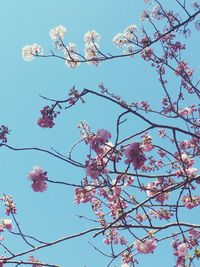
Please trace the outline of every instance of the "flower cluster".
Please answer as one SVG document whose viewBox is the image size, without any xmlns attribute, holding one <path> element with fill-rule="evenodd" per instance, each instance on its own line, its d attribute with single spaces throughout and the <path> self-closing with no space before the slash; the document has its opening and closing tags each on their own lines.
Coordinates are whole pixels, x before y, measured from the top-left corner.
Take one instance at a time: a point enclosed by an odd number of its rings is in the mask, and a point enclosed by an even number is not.
<svg viewBox="0 0 200 267">
<path fill-rule="evenodd" d="M 135 247 L 140 253 L 145 254 L 153 253 L 157 246 L 157 242 L 155 238 L 151 238 L 153 239 L 147 239 L 143 241 L 139 240 L 138 239 L 135 243 Z"/>
<path fill-rule="evenodd" d="M 30 255 L 28 259 L 29 262 L 34 264 L 31 266 L 34 267 L 40 267 L 41 265 L 42 264 L 39 265 L 35 263 L 40 263 L 40 261 L 36 259 L 31 255 Z"/>
<path fill-rule="evenodd" d="M 60 112 L 55 112 L 53 108 L 54 108 L 54 106 L 50 107 L 51 106 L 45 106 L 40 112 L 42 116 L 42 117 L 37 120 L 37 123 L 40 127 L 45 128 L 51 128 L 55 125 L 54 121 L 54 117 L 55 119 L 59 113 Z"/>
<path fill-rule="evenodd" d="M 124 53 L 127 54 L 133 55 L 134 51 L 134 47 L 133 43 L 137 40 L 137 34 L 136 36 L 137 30 L 137 26 L 133 24 L 126 27 L 123 33 L 119 33 L 114 36 L 113 40 L 112 40 L 114 45 L 119 48 L 125 48 Z"/>
<path fill-rule="evenodd" d="M 162 203 L 168 199 L 169 195 L 169 193 L 167 192 L 161 192 L 171 184 L 170 181 L 167 181 L 161 178 L 160 178 L 153 182 L 148 183 L 147 187 L 146 188 L 146 192 L 148 197 L 152 197 L 158 193 L 160 192 L 160 194 L 159 195 L 155 197 L 155 200 L 161 203 Z"/>
<path fill-rule="evenodd" d="M 58 39 L 60 39 L 64 38 L 64 36 L 66 32 L 67 31 L 65 27 L 61 25 L 58 26 L 53 28 L 52 28 L 49 33 L 50 38 L 54 41 Z"/>
<path fill-rule="evenodd" d="M 17 213 L 16 212 L 16 206 L 13 200 L 13 197 L 10 195 L 5 195 L 5 193 L 1 199 L 0 199 L 3 203 L 6 209 L 5 212 L 8 215 Z"/>
<path fill-rule="evenodd" d="M 92 136 L 89 142 L 90 145 L 92 150 L 94 150 L 97 154 L 101 154 L 103 152 L 104 148 L 104 146 L 108 141 L 111 137 L 111 133 L 109 131 L 102 129 L 98 129 L 95 135 Z"/>
<path fill-rule="evenodd" d="M 0 232 L 4 231 L 4 229 L 10 230 L 14 229 L 13 228 L 12 220 L 10 219 L 2 219 L 0 225 Z"/>
<path fill-rule="evenodd" d="M 147 47 L 142 51 L 141 55 L 143 59 L 147 61 L 151 60 L 152 57 L 154 53 L 153 49 L 149 47 Z"/>
<path fill-rule="evenodd" d="M 145 161 L 146 161 L 146 158 L 141 148 L 140 143 L 134 142 L 128 146 L 129 147 L 125 149 L 124 154 L 126 157 L 125 163 L 128 164 L 132 163 L 135 170 L 139 169 L 143 166 Z"/>
<path fill-rule="evenodd" d="M 147 133 L 141 137 L 143 138 L 141 145 L 140 146 L 143 152 L 148 152 L 152 150 L 153 148 L 152 141 L 152 137 L 148 134 Z"/>
<path fill-rule="evenodd" d="M 103 159 L 99 156 L 98 156 L 93 159 L 87 160 L 85 164 L 86 172 L 86 174 L 94 179 L 98 178 L 100 174 L 106 174 L 108 173 L 108 169 L 107 169 L 105 160 Z"/>
<path fill-rule="evenodd" d="M 47 172 L 42 170 L 39 166 L 35 166 L 28 174 L 28 178 L 32 181 L 32 189 L 36 192 L 44 192 L 47 188 L 47 182 L 46 184 L 47 176 Z"/>
<path fill-rule="evenodd" d="M 25 61 L 29 61 L 33 60 L 35 56 L 42 56 L 44 55 L 43 50 L 41 46 L 35 43 L 31 45 L 27 45 L 22 48 L 22 56 Z"/>
<path fill-rule="evenodd" d="M 8 127 L 7 127 L 3 125 L 1 125 L 0 128 L 0 140 L 2 143 L 6 143 L 7 141 L 7 136 L 9 133 Z"/>
<path fill-rule="evenodd" d="M 174 254 L 177 258 L 176 259 L 176 266 L 185 266 L 186 257 L 187 249 L 187 244 L 177 239 L 175 239 L 174 241 L 173 239 L 172 246 L 174 250 Z"/>
<path fill-rule="evenodd" d="M 182 197 L 182 201 L 184 204 L 186 208 L 191 209 L 199 205 L 200 205 L 200 196 L 192 196 L 186 195 Z"/>
<path fill-rule="evenodd" d="M 86 59 L 88 64 L 97 65 L 101 62 L 98 59 L 99 50 L 99 46 L 97 42 L 99 42 L 100 38 L 100 36 L 96 31 L 92 30 L 93 31 L 87 31 L 89 32 L 85 33 L 84 39 L 85 43 L 85 59 Z"/>
<path fill-rule="evenodd" d="M 66 65 L 70 67 L 70 68 L 74 68 L 79 66 L 80 64 L 78 53 L 78 49 L 76 44 L 72 43 L 69 43 L 68 46 L 67 45 L 64 52 L 66 59 Z"/>
<path fill-rule="evenodd" d="M 75 198 L 74 202 L 77 204 L 89 202 L 92 202 L 95 192 L 95 190 L 93 190 L 92 186 L 86 186 L 83 188 L 76 188 L 75 191 Z"/>
<path fill-rule="evenodd" d="M 193 69 L 189 67 L 187 62 L 181 61 L 183 62 L 178 63 L 178 65 L 175 71 L 175 73 L 177 76 L 181 76 L 182 78 L 186 80 L 190 80 L 190 78 L 193 74 L 194 70 Z"/>
</svg>

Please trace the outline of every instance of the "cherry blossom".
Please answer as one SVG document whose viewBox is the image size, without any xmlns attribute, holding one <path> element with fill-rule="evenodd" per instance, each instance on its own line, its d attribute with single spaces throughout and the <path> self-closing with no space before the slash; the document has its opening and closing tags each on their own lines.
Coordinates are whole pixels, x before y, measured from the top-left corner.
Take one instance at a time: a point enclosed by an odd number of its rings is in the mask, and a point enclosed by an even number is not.
<svg viewBox="0 0 200 267">
<path fill-rule="evenodd" d="M 47 182 L 46 184 L 47 176 L 47 172 L 42 170 L 39 166 L 34 166 L 36 167 L 33 167 L 32 171 L 29 172 L 28 177 L 32 182 L 32 189 L 36 192 L 44 192 L 47 188 Z"/>
<path fill-rule="evenodd" d="M 54 111 L 53 106 L 52 107 L 48 106 L 45 106 L 40 112 L 42 116 L 42 117 L 37 120 L 37 123 L 40 127 L 45 128 L 51 128 L 55 125 L 54 121 L 54 117 L 55 119 L 59 113 L 59 112 Z"/>
<path fill-rule="evenodd" d="M 52 28 L 49 33 L 50 38 L 54 41 L 54 40 L 58 39 L 62 39 L 64 36 L 67 30 L 66 29 L 63 25 L 59 25 L 59 26 Z"/>
<path fill-rule="evenodd" d="M 125 161 L 126 164 L 132 163 L 135 170 L 139 169 L 143 166 L 145 161 L 146 161 L 146 158 L 142 151 L 140 147 L 140 143 L 133 142 L 133 143 L 128 146 L 129 147 L 125 149 L 124 154 L 125 155 L 127 159 Z"/>
<path fill-rule="evenodd" d="M 143 241 L 137 240 L 135 243 L 135 247 L 140 253 L 145 254 L 153 253 L 157 246 L 157 242 L 156 239 L 148 239 Z"/>
<path fill-rule="evenodd" d="M 35 56 L 40 55 L 41 57 L 44 53 L 43 50 L 41 46 L 35 43 L 31 45 L 27 45 L 22 48 L 22 56 L 25 61 L 29 61 L 33 60 Z"/>
</svg>

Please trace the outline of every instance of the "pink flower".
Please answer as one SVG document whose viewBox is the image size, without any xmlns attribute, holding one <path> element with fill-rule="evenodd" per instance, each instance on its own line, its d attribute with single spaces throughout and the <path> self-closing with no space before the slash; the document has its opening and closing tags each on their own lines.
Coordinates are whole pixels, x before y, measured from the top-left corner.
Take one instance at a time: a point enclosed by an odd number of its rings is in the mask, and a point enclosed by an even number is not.
<svg viewBox="0 0 200 267">
<path fill-rule="evenodd" d="M 153 252 L 157 246 L 157 242 L 156 239 L 152 238 L 152 239 L 142 241 L 138 240 L 135 243 L 135 247 L 139 252 L 144 254 L 153 253 Z"/>
<path fill-rule="evenodd" d="M 6 143 L 7 141 L 7 134 L 9 134 L 9 131 L 7 127 L 3 125 L 1 125 L 0 128 L 0 140 L 2 143 Z"/>
<path fill-rule="evenodd" d="M 4 256 L 0 256 L 0 267 L 3 267 L 4 265 L 4 261 L 3 263 Z"/>
<path fill-rule="evenodd" d="M 45 106 L 40 112 L 41 112 L 42 117 L 38 119 L 37 123 L 40 127 L 45 128 L 52 128 L 55 124 L 53 120 L 55 119 L 53 118 L 56 118 L 59 113 L 60 112 L 55 112 L 53 108 L 54 108 L 54 106 L 50 107 L 49 106 Z"/>
<path fill-rule="evenodd" d="M 140 143 L 139 143 L 133 142 L 135 143 L 130 144 L 128 148 L 126 149 L 125 149 L 124 153 L 127 158 L 125 161 L 126 164 L 132 163 L 134 167 L 136 170 L 141 168 L 146 160 L 146 158 L 140 147 Z"/>
<path fill-rule="evenodd" d="M 187 244 L 185 243 L 180 244 L 177 248 L 177 252 L 179 257 L 181 256 L 185 256 L 187 252 Z"/>
<path fill-rule="evenodd" d="M 12 230 L 13 229 L 12 220 L 10 219 L 2 219 L 2 223 L 3 227 L 9 230 Z"/>
<path fill-rule="evenodd" d="M 3 201 L 4 205 L 6 208 L 5 214 L 6 213 L 8 215 L 12 214 L 16 214 L 16 208 L 15 204 L 11 195 L 7 195 L 3 194 L 5 195 L 0 199 Z"/>
<path fill-rule="evenodd" d="M 166 188 L 168 185 L 164 180 L 163 182 L 161 178 L 160 180 L 158 180 L 154 182 L 148 183 L 146 192 L 148 197 L 152 197 L 159 192 L 163 192 L 161 191 Z M 156 196 L 155 200 L 162 203 L 168 199 L 169 195 L 169 193 L 168 192 L 164 192 L 160 194 L 161 195 Z"/>
<path fill-rule="evenodd" d="M 32 187 L 35 192 L 44 192 L 47 188 L 47 182 L 46 184 L 47 176 L 47 172 L 43 171 L 39 166 L 35 166 L 31 172 L 29 172 L 28 177 L 32 182 Z"/>
<path fill-rule="evenodd" d="M 191 209 L 199 205 L 200 205 L 200 196 L 194 195 L 196 196 L 192 196 L 186 195 L 182 197 L 182 200 L 186 208 Z"/>
<path fill-rule="evenodd" d="M 36 263 L 40 263 L 40 261 L 36 259 L 31 255 L 30 255 L 28 259 L 28 260 L 30 263 L 34 263 L 32 266 L 33 267 L 39 267 L 42 265 L 34 264 Z"/>
<path fill-rule="evenodd" d="M 95 151 L 97 154 L 101 154 L 103 152 L 103 148 L 102 146 L 106 144 L 111 137 L 110 131 L 109 133 L 107 130 L 102 129 L 98 129 L 96 133 L 91 139 L 89 143 L 91 147 L 91 149 Z"/>
<path fill-rule="evenodd" d="M 86 186 L 85 188 L 76 188 L 75 191 L 75 203 L 77 204 L 89 202 L 92 202 L 94 194 L 95 194 L 95 190 L 90 186 Z"/>
<path fill-rule="evenodd" d="M 154 53 L 152 48 L 148 47 L 146 47 L 142 52 L 141 54 L 143 59 L 147 61 L 149 61 L 152 57 Z"/>
<path fill-rule="evenodd" d="M 148 134 L 144 134 L 146 135 L 142 136 L 143 140 L 140 146 L 140 148 L 141 148 L 143 152 L 148 152 L 152 150 L 154 148 L 152 144 L 152 137 Z"/>
<path fill-rule="evenodd" d="M 106 164 L 104 159 L 100 159 L 102 158 L 99 156 L 96 157 L 96 158 L 88 160 L 85 165 L 86 170 L 86 174 L 94 179 L 98 178 L 98 177 L 102 172 L 102 174 L 106 174 L 108 173 L 108 169 L 107 169 L 105 164 Z"/>
</svg>

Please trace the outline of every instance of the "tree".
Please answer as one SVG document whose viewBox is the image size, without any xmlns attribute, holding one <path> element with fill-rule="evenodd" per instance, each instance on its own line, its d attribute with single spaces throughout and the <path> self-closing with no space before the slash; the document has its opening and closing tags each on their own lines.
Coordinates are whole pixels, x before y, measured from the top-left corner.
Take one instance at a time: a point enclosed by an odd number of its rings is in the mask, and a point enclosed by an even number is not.
<svg viewBox="0 0 200 267">
<path fill-rule="evenodd" d="M 84 64 L 93 65 L 99 68 L 107 62 L 129 60 L 134 63 L 139 57 L 157 79 L 155 101 L 151 98 L 152 103 L 145 99 L 130 99 L 119 95 L 102 83 L 98 83 L 98 90 L 72 86 L 65 98 L 53 98 L 41 95 L 41 99 L 47 104 L 41 110 L 37 125 L 41 128 L 53 129 L 61 116 L 67 116 L 68 112 L 89 105 L 90 100 L 108 104 L 108 111 L 112 119 L 110 129 L 99 127 L 96 131 L 87 121 L 81 121 L 78 126 L 81 138 L 72 145 L 67 155 L 53 148 L 49 149 L 41 147 L 17 147 L 9 143 L 10 128 L 4 125 L 0 127 L 1 154 L 5 151 L 26 151 L 39 152 L 64 162 L 76 172 L 73 182 L 67 180 L 51 179 L 49 171 L 41 166 L 33 166 L 28 175 L 33 192 L 46 192 L 49 185 L 55 186 L 55 197 L 59 190 L 58 185 L 74 190 L 74 204 L 89 206 L 92 210 L 78 216 L 86 221 L 88 228 L 52 241 L 45 241 L 30 234 L 25 234 L 16 214 L 16 205 L 11 195 L 5 193 L 1 198 L 7 216 L 1 220 L 1 232 L 8 231 L 13 239 L 18 235 L 26 247 L 16 253 L 2 241 L 1 245 L 6 253 L 2 254 L 0 267 L 8 264 L 40 266 L 59 266 L 59 261 L 55 264 L 48 263 L 48 257 L 43 261 L 38 260 L 34 253 L 49 247 L 53 247 L 58 243 L 67 243 L 67 240 L 79 238 L 88 234 L 92 234 L 91 246 L 108 260 L 107 266 L 129 267 L 139 265 L 143 254 L 153 254 L 156 258 L 156 252 L 163 243 L 167 244 L 175 258 L 174 263 L 176 267 L 193 266 L 200 256 L 199 240 L 200 236 L 200 228 L 198 211 L 200 203 L 199 187 L 200 179 L 198 168 L 200 152 L 200 109 L 199 102 L 200 94 L 198 72 L 193 51 L 189 57 L 191 65 L 188 61 L 188 47 L 194 45 L 195 36 L 200 29 L 200 4 L 196 1 L 174 1 L 173 5 L 168 7 L 160 1 L 145 0 L 146 7 L 141 14 L 141 27 L 133 24 L 127 26 L 123 32 L 115 35 L 112 42 L 121 52 L 116 53 L 105 51 L 99 45 L 101 36 L 94 30 L 86 32 L 84 38 L 85 44 L 84 53 L 73 43 L 67 44 L 65 40 L 66 28 L 60 24 L 49 31 L 54 46 L 49 53 L 36 43 L 24 46 L 21 53 L 26 62 L 38 58 L 63 60 L 68 68 L 77 68 Z M 139 89 L 148 95 L 147 89 L 137 85 Z M 104 245 L 97 245 L 97 238 L 103 240 Z M 43 133 L 48 138 L 48 130 Z M 90 110 L 95 113 L 94 105 Z M 63 131 L 72 131 L 63 127 Z"/>
</svg>

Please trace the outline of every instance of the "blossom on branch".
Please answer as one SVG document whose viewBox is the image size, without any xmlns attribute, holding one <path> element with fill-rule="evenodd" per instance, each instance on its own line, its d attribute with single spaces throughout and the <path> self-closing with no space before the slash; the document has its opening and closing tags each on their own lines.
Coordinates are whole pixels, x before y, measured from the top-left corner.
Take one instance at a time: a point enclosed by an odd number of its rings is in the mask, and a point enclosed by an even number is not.
<svg viewBox="0 0 200 267">
<path fill-rule="evenodd" d="M 144 240 L 137 240 L 135 243 L 135 247 L 140 253 L 145 254 L 153 253 L 157 246 L 157 242 L 155 238 L 151 238 L 153 239 L 147 239 L 143 241 Z"/>
<path fill-rule="evenodd" d="M 3 125 L 1 125 L 0 128 L 0 140 L 2 143 L 6 143 L 7 141 L 7 135 L 8 135 L 10 131 L 7 129 L 9 128 Z"/>
<path fill-rule="evenodd" d="M 47 176 L 47 172 L 42 170 L 39 166 L 35 166 L 28 174 L 28 178 L 32 181 L 32 187 L 33 191 L 38 192 L 44 192 L 47 188 L 47 182 L 46 184 Z"/>
<path fill-rule="evenodd" d="M 25 61 L 30 61 L 34 59 L 34 57 L 40 55 L 38 56 L 43 56 L 44 54 L 43 50 L 41 46 L 35 43 L 31 45 L 27 45 L 22 48 L 22 56 Z"/>
<path fill-rule="evenodd" d="M 59 113 L 59 112 L 54 111 L 54 106 L 50 107 L 51 106 L 46 106 L 40 111 L 42 116 L 42 117 L 37 120 L 37 123 L 40 127 L 45 128 L 51 128 L 55 125 L 54 121 L 54 117 L 55 119 Z"/>
<path fill-rule="evenodd" d="M 125 155 L 127 159 L 125 161 L 126 164 L 132 163 L 133 166 L 135 170 L 140 169 L 144 164 L 146 160 L 146 158 L 140 146 L 140 143 L 134 142 L 128 146 L 129 147 L 125 149 L 124 154 Z"/>
<path fill-rule="evenodd" d="M 59 25 L 59 26 L 52 28 L 49 33 L 50 38 L 54 41 L 58 39 L 62 39 L 64 36 L 67 30 L 66 29 L 63 25 Z"/>
</svg>

